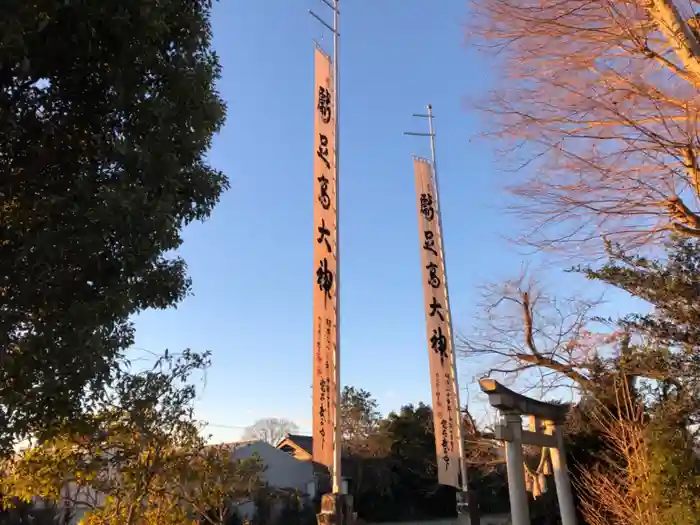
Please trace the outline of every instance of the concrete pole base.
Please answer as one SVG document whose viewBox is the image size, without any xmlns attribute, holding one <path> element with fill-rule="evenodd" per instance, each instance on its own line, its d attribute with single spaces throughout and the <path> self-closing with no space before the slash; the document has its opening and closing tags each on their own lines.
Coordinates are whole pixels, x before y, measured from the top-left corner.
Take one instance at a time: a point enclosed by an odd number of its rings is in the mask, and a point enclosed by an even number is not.
<svg viewBox="0 0 700 525">
<path fill-rule="evenodd" d="M 456 493 L 457 501 L 458 524 L 462 525 L 480 525 L 480 516 L 476 492 L 473 489 L 468 491 L 461 491 Z"/>
<path fill-rule="evenodd" d="M 321 504 L 321 511 L 317 516 L 318 525 L 353 525 L 357 519 L 357 515 L 353 510 L 353 499 L 351 495 L 330 493 L 322 495 Z"/>
</svg>

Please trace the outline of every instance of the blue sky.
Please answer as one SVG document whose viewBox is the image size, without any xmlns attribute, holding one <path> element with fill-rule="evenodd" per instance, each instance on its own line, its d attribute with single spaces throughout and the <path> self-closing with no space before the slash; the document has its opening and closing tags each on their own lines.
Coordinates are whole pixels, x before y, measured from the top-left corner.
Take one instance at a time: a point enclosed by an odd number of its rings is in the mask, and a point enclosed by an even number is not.
<svg viewBox="0 0 700 525">
<path fill-rule="evenodd" d="M 435 110 L 444 227 L 453 315 L 457 330 L 468 330 L 481 283 L 517 274 L 523 258 L 501 236 L 519 226 L 500 211 L 507 200 L 493 166 L 492 144 L 475 139 L 481 120 L 463 103 L 466 96 L 484 94 L 497 73 L 487 61 L 465 46 L 462 25 L 469 13 L 467 0 L 346 0 L 341 2 L 341 180 L 342 382 L 370 390 L 385 411 L 409 402 L 430 401 L 411 154 L 429 155 L 427 140 L 401 136 L 404 130 L 422 131 L 425 122 L 410 117 L 431 102 Z M 188 263 L 195 293 L 176 310 L 148 312 L 137 318 L 137 347 L 155 352 L 186 348 L 213 351 L 213 362 L 197 406 L 198 415 L 213 424 L 209 429 L 217 440 L 237 439 L 240 429 L 260 417 L 281 416 L 296 420 L 303 431 L 310 431 L 311 405 L 313 134 L 313 38 L 330 47 L 330 34 L 309 16 L 306 9 L 327 12 L 320 0 L 225 0 L 216 4 L 213 14 L 214 43 L 224 68 L 219 90 L 228 104 L 228 122 L 210 154 L 211 163 L 229 176 L 232 185 L 208 222 L 187 228 L 181 254 Z M 467 386 L 478 371 L 473 363 L 460 367 L 461 386 Z"/>
</svg>

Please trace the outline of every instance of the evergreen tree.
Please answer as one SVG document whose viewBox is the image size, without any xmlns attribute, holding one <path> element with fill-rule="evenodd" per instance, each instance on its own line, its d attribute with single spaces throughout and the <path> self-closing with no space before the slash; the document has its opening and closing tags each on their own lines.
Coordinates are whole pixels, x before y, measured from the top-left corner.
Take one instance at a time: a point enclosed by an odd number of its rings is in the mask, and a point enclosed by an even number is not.
<svg viewBox="0 0 700 525">
<path fill-rule="evenodd" d="M 3 0 L 0 19 L 0 216 L 0 375 L 0 448 L 7 452 L 29 434 L 48 433 L 60 423 L 74 420 L 84 408 L 85 392 L 98 392 L 107 382 L 124 350 L 134 343 L 134 331 L 130 318 L 145 309 L 173 307 L 189 293 L 190 285 L 184 261 L 171 254 L 182 244 L 181 229 L 193 221 L 206 219 L 228 185 L 226 177 L 208 164 L 205 156 L 224 119 L 225 107 L 214 86 L 221 73 L 218 58 L 213 51 L 210 18 L 212 0 L 101 0 L 97 2 L 50 0 Z"/>
</svg>

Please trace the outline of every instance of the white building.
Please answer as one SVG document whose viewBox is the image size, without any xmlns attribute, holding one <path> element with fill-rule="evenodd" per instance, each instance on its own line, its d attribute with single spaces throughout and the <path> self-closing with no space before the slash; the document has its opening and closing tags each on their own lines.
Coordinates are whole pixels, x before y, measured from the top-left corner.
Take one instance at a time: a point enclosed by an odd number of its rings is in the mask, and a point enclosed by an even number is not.
<svg viewBox="0 0 700 525">
<path fill-rule="evenodd" d="M 249 459 L 257 455 L 267 468 L 262 475 L 263 480 L 272 488 L 283 489 L 294 491 L 310 499 L 317 495 L 317 480 L 314 470 L 314 462 L 301 460 L 293 457 L 288 453 L 265 442 L 259 441 L 234 444 L 233 457 L 239 460 Z M 252 501 L 238 506 L 238 510 L 242 518 L 249 518 L 253 516 L 255 509 Z"/>
</svg>

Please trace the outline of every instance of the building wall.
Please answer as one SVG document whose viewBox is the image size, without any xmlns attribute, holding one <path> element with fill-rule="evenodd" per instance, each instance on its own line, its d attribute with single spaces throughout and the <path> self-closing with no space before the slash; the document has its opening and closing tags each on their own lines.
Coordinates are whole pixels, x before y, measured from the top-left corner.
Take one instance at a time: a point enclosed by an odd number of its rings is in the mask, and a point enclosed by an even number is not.
<svg viewBox="0 0 700 525">
<path fill-rule="evenodd" d="M 262 476 L 265 482 L 272 487 L 299 491 L 300 495 L 314 497 L 316 485 L 313 462 L 301 460 L 291 456 L 286 452 L 264 442 L 258 441 L 237 446 L 233 454 L 235 458 L 242 460 L 250 458 L 257 455 L 267 467 Z M 251 519 L 255 513 L 255 506 L 253 501 L 237 505 L 238 514 L 245 519 Z M 274 513 L 280 509 L 273 509 Z"/>
<path fill-rule="evenodd" d="M 267 467 L 263 475 L 264 480 L 271 486 L 278 488 L 295 489 L 306 495 L 310 484 L 314 482 L 314 468 L 313 463 L 294 458 L 287 453 L 264 442 L 257 441 L 236 447 L 233 454 L 235 458 L 240 459 L 252 458 L 256 453 Z"/>
<path fill-rule="evenodd" d="M 104 504 L 105 496 L 86 487 L 79 488 L 75 483 L 70 482 L 62 489 L 62 499 L 57 505 L 59 512 L 64 512 L 71 517 L 69 521 L 70 525 L 77 525 L 89 510 Z M 40 508 L 47 506 L 53 506 L 53 503 L 47 503 L 40 498 L 33 498 L 35 504 Z"/>
<path fill-rule="evenodd" d="M 294 444 L 289 442 L 289 440 L 284 440 L 279 444 L 275 447 L 300 460 L 305 460 L 307 461 L 312 460 L 312 455 L 303 449 L 299 447 Z"/>
</svg>

